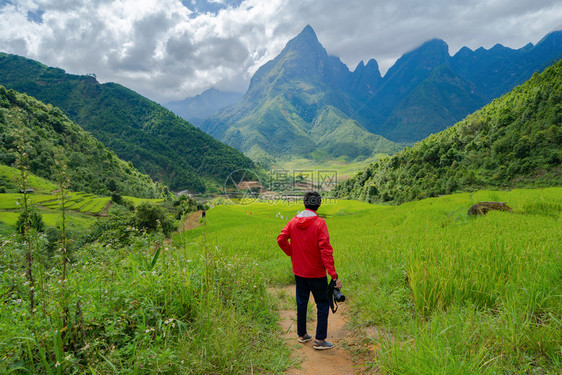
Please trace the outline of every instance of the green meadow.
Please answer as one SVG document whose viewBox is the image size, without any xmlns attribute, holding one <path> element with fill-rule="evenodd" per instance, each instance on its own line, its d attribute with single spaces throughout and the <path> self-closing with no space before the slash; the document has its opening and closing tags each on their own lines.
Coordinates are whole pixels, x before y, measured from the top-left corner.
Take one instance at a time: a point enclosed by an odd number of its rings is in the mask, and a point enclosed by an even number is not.
<svg viewBox="0 0 562 375">
<path fill-rule="evenodd" d="M 34 257 L 35 306 L 30 305 L 30 288 L 23 262 L 26 247 L 14 236 L 1 237 L 0 282 L 4 303 L 0 305 L 0 373 L 35 373 L 220 374 L 281 373 L 299 363 L 290 356 L 289 346 L 280 340 L 277 310 L 283 302 L 267 291 L 272 287 L 293 284 L 290 261 L 277 246 L 276 236 L 291 217 L 303 208 L 301 202 L 263 201 L 244 201 L 233 204 L 226 203 L 209 209 L 203 225 L 175 235 L 168 241 L 162 235 L 141 233 L 131 237 L 132 227 L 109 226 L 117 240 L 91 243 L 72 249 L 63 282 L 60 254 L 43 249 L 40 238 L 29 243 Z M 319 211 L 330 230 L 337 270 L 343 281 L 350 324 L 360 340 L 347 348 L 364 359 L 364 370 L 396 374 L 488 374 L 521 373 L 558 374 L 562 365 L 562 263 L 560 259 L 562 188 L 543 189 L 462 193 L 393 206 L 375 205 L 354 201 L 326 199 Z M 480 201 L 505 201 L 514 212 L 492 212 L 480 217 L 467 217 L 468 207 Z M 93 196 L 78 195 L 80 209 L 97 206 Z"/>
<path fill-rule="evenodd" d="M 334 159 L 332 158 L 325 158 L 313 159 L 299 158 L 281 159 L 276 161 L 271 167 L 272 170 L 309 171 L 314 170 L 326 170 L 336 172 L 338 177 L 345 179 L 350 177 L 369 166 L 369 165 L 390 156 L 388 154 L 378 153 L 363 160 L 350 161 L 343 157 Z"/>
<path fill-rule="evenodd" d="M 532 190 L 490 191 L 456 194 L 393 206 L 371 205 L 354 201 L 326 201 L 318 212 L 326 217 L 334 251 L 336 268 L 343 281 L 354 329 L 361 331 L 368 327 L 377 327 L 384 335 L 376 339 L 365 336 L 365 341 L 379 349 L 369 354 L 369 365 L 389 373 L 490 373 L 558 373 L 562 366 L 562 263 L 560 251 L 562 240 L 560 217 L 562 206 L 562 188 Z M 254 264 L 255 272 L 263 272 L 270 286 L 292 283 L 290 261 L 277 246 L 276 237 L 289 218 L 302 209 L 302 203 L 248 202 L 244 205 L 221 205 L 207 211 L 207 225 L 183 233 L 175 239 L 194 256 L 203 248 L 211 247 L 226 259 L 241 257 Z M 479 201 L 504 201 L 513 209 L 512 213 L 492 212 L 482 217 L 469 217 L 466 210 Z"/>
</svg>

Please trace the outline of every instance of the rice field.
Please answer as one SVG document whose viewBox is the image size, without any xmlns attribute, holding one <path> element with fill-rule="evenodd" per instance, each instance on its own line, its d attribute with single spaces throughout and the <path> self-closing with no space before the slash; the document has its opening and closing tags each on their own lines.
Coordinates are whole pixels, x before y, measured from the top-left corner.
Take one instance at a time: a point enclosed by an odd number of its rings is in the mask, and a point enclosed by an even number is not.
<svg viewBox="0 0 562 375">
<path fill-rule="evenodd" d="M 111 206 L 111 197 L 101 197 L 91 194 L 80 192 L 68 192 L 66 207 L 70 215 L 69 218 L 71 225 L 81 228 L 85 228 L 92 224 L 96 217 L 102 215 L 105 208 Z M 47 226 L 56 226 L 60 213 L 60 202 L 57 194 L 41 194 L 33 193 L 28 196 L 33 205 L 37 206 L 42 214 L 43 220 Z M 0 226 L 7 228 L 3 231 L 8 232 L 16 223 L 21 211 L 18 200 L 23 194 L 9 193 L 0 193 Z M 136 206 L 144 201 L 161 202 L 163 199 L 145 199 L 126 197 L 132 201 Z"/>
<path fill-rule="evenodd" d="M 326 201 L 318 212 L 324 215 L 329 229 L 338 273 L 343 281 L 354 327 L 362 332 L 373 326 L 385 333 L 380 338 L 365 336 L 366 343 L 378 349 L 371 352 L 369 365 L 390 373 L 490 373 L 558 373 L 562 367 L 562 262 L 560 257 L 562 188 L 464 193 L 407 203 L 400 206 L 376 206 L 354 201 Z M 256 272 L 264 272 L 272 286 L 292 283 L 290 261 L 277 246 L 276 237 L 286 222 L 302 208 L 301 203 L 255 202 L 246 205 L 223 205 L 210 209 L 207 214 L 207 224 L 178 236 L 175 241 L 196 256 L 206 247 L 214 248 L 224 257 L 246 257 L 254 261 Z M 510 206 L 514 212 L 491 212 L 481 217 L 468 217 L 469 206 L 481 201 L 503 201 Z"/>
<path fill-rule="evenodd" d="M 28 185 L 32 187 L 38 193 L 45 193 L 47 194 L 57 189 L 57 185 L 45 179 L 30 174 L 28 177 Z M 18 169 L 4 165 L 0 165 L 0 176 L 4 179 L 18 186 L 20 172 Z"/>
<path fill-rule="evenodd" d="M 360 339 L 348 348 L 365 359 L 365 371 L 398 374 L 559 374 L 562 367 L 562 262 L 560 258 L 562 188 L 462 193 L 395 206 L 373 205 L 355 201 L 325 200 L 318 213 L 325 218 L 330 233 L 337 270 L 343 282 L 351 327 Z M 78 313 L 77 303 L 85 296 L 82 312 L 84 332 L 71 337 L 87 337 L 89 345 L 78 345 L 67 353 L 49 320 L 23 320 L 26 285 L 18 267 L 6 267 L 6 285 L 17 285 L 17 296 L 0 311 L 4 323 L 0 351 L 13 360 L 1 369 L 9 370 L 21 360 L 25 369 L 61 369 L 87 371 L 86 363 L 98 372 L 239 373 L 281 373 L 294 364 L 287 345 L 266 346 L 277 338 L 274 297 L 266 293 L 269 287 L 293 284 L 290 261 L 278 247 L 275 239 L 288 220 L 304 208 L 300 202 L 243 200 L 215 206 L 207 211 L 205 224 L 176 235 L 170 244 L 157 251 L 161 239 L 142 236 L 124 248 L 95 244 L 77 250 L 67 278 L 73 290 L 71 307 Z M 76 220 L 94 219 L 77 211 L 94 212 L 110 199 L 72 192 L 68 203 Z M 51 317 L 59 311 L 55 274 L 42 276 L 42 316 Z M 469 206 L 481 201 L 503 201 L 512 208 L 512 212 L 492 212 L 480 217 L 468 217 Z M 40 205 L 45 223 L 54 226 L 60 218 L 54 195 L 31 195 Z M 0 198 L 0 220 L 15 223 L 19 214 L 13 195 L 2 194 Z M 7 238 L 3 243 L 6 266 L 21 259 L 18 244 Z M 44 338 L 35 343 L 32 332 L 39 323 Z M 34 343 L 32 348 L 23 344 L 24 339 Z M 12 318 L 18 325 L 4 324 Z M 225 334 L 231 340 L 224 346 Z"/>
</svg>

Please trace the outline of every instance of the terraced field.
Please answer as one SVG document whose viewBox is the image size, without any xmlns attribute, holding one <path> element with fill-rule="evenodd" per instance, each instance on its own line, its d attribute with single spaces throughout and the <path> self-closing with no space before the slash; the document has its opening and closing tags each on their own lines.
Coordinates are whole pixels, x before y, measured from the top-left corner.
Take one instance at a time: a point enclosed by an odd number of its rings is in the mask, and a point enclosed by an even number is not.
<svg viewBox="0 0 562 375">
<path fill-rule="evenodd" d="M 78 228 L 85 228 L 92 224 L 96 217 L 104 216 L 111 205 L 111 198 L 82 192 L 68 192 L 66 206 L 69 213 L 69 225 Z M 0 183 L 4 183 L 3 189 L 10 192 L 0 193 L 0 232 L 8 233 L 12 230 L 21 212 L 21 201 L 24 195 L 18 192 L 18 186 L 19 170 L 0 164 Z M 56 226 L 60 216 L 60 202 L 57 185 L 47 180 L 30 174 L 26 186 L 34 191 L 28 195 L 31 205 L 39 209 L 47 226 Z M 133 197 L 123 197 L 138 205 L 146 200 L 155 203 L 161 202 L 163 199 L 144 199 Z"/>
</svg>

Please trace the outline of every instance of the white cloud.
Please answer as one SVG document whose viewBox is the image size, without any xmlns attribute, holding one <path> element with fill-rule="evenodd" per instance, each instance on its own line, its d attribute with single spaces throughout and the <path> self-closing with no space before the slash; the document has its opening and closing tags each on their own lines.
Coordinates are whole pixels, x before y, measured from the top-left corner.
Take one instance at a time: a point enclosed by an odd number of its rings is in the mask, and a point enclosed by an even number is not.
<svg viewBox="0 0 562 375">
<path fill-rule="evenodd" d="M 287 42 L 309 24 L 315 29 L 321 42 L 330 54 L 338 56 L 352 69 L 362 60 L 375 58 L 384 72 L 404 53 L 434 37 L 446 40 L 452 54 L 463 46 L 475 49 L 481 46 L 489 48 L 498 42 L 516 49 L 530 42 L 535 43 L 547 33 L 559 27 L 562 16 L 562 2 L 551 0 L 483 0 L 477 1 L 453 0 L 411 1 L 358 0 L 350 3 L 337 0 L 233 0 L 188 1 L 172 0 L 93 0 L 65 0 L 13 1 L 0 1 L 0 50 L 32 58 L 77 74 L 95 73 L 101 82 L 115 81 L 158 101 L 181 99 L 185 92 L 197 94 L 211 86 L 231 90 L 244 91 L 252 75 L 260 66 L 277 55 Z M 28 16 L 28 12 L 41 12 L 42 24 Z"/>
</svg>

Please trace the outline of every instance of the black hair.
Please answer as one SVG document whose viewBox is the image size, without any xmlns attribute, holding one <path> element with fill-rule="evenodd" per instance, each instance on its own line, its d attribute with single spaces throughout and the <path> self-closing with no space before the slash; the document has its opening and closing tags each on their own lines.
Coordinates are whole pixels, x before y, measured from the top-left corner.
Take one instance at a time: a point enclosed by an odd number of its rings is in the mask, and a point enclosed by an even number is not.
<svg viewBox="0 0 562 375">
<path fill-rule="evenodd" d="M 315 191 L 308 191 L 304 196 L 304 202 L 305 208 L 315 211 L 317 211 L 321 204 L 321 197 L 319 193 Z"/>
</svg>

